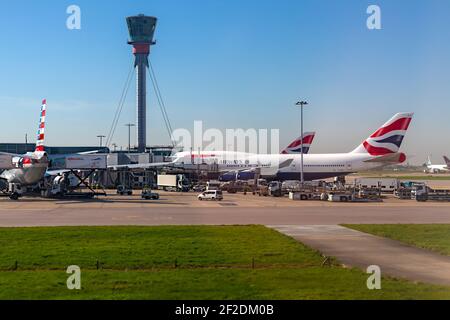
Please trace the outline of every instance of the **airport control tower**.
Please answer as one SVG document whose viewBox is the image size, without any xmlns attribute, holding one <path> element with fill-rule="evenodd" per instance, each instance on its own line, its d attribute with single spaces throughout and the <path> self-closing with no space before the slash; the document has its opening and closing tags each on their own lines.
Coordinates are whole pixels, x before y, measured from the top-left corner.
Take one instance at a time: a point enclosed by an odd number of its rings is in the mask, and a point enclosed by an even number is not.
<svg viewBox="0 0 450 320">
<path fill-rule="evenodd" d="M 148 66 L 148 56 L 150 52 L 150 46 L 154 44 L 153 38 L 155 29 L 156 28 L 157 18 L 140 14 L 136 16 L 131 16 L 126 18 L 130 37 L 129 44 L 133 45 L 133 53 L 135 56 L 136 80 L 137 116 L 137 136 L 138 152 L 145 152 L 146 146 L 146 69 Z"/>
</svg>

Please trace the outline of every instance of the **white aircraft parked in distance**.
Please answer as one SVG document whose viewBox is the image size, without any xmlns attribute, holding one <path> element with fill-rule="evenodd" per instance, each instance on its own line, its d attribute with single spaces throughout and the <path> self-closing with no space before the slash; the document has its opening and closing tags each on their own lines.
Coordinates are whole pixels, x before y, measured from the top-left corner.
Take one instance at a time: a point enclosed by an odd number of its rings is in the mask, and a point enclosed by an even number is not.
<svg viewBox="0 0 450 320">
<path fill-rule="evenodd" d="M 425 173 L 432 173 L 449 172 L 450 170 L 450 159 L 449 159 L 445 156 L 443 156 L 444 160 L 445 160 L 446 164 L 442 164 L 436 165 L 437 164 L 432 164 L 430 156 L 429 155 L 426 164 L 427 169 L 424 170 Z"/>
<path fill-rule="evenodd" d="M 349 153 L 326 154 L 304 154 L 304 180 L 310 180 L 323 179 L 338 176 L 342 176 L 352 173 L 404 162 L 407 158 L 404 153 L 398 152 L 414 113 L 397 113 L 388 121 L 365 140 L 355 149 Z M 210 164 L 215 164 L 220 172 L 226 172 L 239 170 L 246 171 L 259 169 L 262 177 L 272 178 L 282 180 L 294 180 L 299 179 L 301 167 L 301 154 L 251 154 L 238 152 L 218 151 L 205 151 L 201 152 L 180 152 L 175 154 L 170 165 L 181 167 L 197 163 L 196 159 L 201 159 L 201 163 Z"/>
</svg>

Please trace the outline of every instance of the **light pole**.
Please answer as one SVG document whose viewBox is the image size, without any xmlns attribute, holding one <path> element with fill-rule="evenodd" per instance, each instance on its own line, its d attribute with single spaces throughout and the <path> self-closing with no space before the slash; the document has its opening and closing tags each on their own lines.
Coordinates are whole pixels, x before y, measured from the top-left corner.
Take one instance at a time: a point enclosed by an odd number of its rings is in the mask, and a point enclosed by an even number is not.
<svg viewBox="0 0 450 320">
<path fill-rule="evenodd" d="M 97 135 L 97 138 L 99 138 L 100 142 L 99 146 L 100 144 L 100 149 L 102 146 L 103 137 L 104 138 L 106 137 L 103 135 Z"/>
<path fill-rule="evenodd" d="M 128 153 L 130 153 L 131 147 L 131 142 L 130 138 L 131 134 L 131 127 L 133 127 L 136 125 L 132 123 L 129 123 L 124 125 L 128 127 Z"/>
<path fill-rule="evenodd" d="M 303 107 L 309 104 L 308 103 L 307 101 L 298 101 L 297 103 L 296 101 L 296 106 L 300 106 L 301 112 L 301 173 L 300 177 L 302 187 L 304 183 L 304 174 L 303 155 L 303 150 L 304 152 L 303 145 Z"/>
</svg>

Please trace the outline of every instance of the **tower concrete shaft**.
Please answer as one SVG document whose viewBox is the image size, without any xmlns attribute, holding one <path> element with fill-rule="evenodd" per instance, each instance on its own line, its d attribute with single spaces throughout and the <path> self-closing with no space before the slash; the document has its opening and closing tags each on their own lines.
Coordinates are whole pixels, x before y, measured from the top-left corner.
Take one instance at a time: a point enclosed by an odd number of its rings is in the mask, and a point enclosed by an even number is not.
<svg viewBox="0 0 450 320">
<path fill-rule="evenodd" d="M 136 106 L 137 104 L 136 113 L 137 111 L 136 117 L 137 131 L 136 129 L 137 137 L 137 149 L 139 153 L 145 152 L 146 146 L 146 68 L 148 67 L 148 63 L 149 45 L 138 44 L 134 46 L 135 61 L 136 75 Z M 141 47 L 136 50 L 136 46 Z M 148 47 L 146 51 L 144 47 Z"/>
</svg>

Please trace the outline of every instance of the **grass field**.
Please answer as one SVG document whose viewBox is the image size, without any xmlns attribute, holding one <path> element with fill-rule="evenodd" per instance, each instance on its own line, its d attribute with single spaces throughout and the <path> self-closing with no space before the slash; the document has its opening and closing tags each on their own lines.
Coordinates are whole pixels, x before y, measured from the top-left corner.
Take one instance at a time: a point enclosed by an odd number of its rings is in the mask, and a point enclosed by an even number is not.
<svg viewBox="0 0 450 320">
<path fill-rule="evenodd" d="M 402 225 L 401 224 L 387 225 L 346 225 L 345 226 L 368 233 L 397 240 L 411 245 L 431 250 L 444 255 L 450 255 L 450 224 L 440 224 L 418 225 L 414 224 Z"/>
<path fill-rule="evenodd" d="M 386 278 L 382 280 L 382 290 L 368 290 L 366 286 L 367 274 L 359 270 L 342 268 L 334 262 L 329 265 L 322 266 L 323 258 L 320 254 L 277 232 L 261 226 L 168 226 L 164 227 L 66 227 L 44 228 L 0 228 L 0 299 L 450 299 L 450 287 L 442 287 Z M 69 275 L 64 272 L 69 265 L 78 265 L 81 269 L 82 290 L 68 290 L 65 283 Z"/>
</svg>

